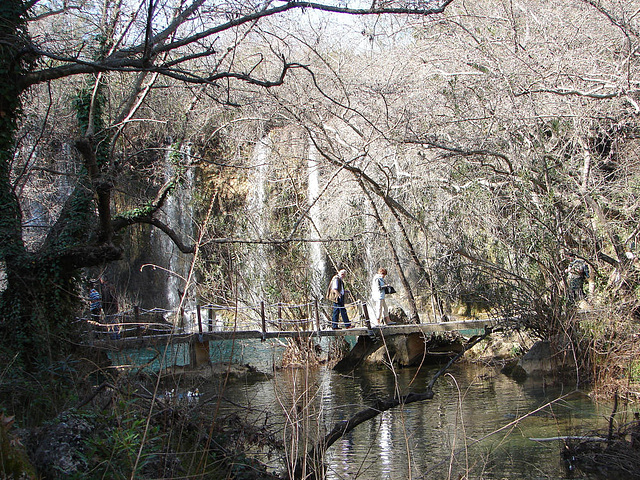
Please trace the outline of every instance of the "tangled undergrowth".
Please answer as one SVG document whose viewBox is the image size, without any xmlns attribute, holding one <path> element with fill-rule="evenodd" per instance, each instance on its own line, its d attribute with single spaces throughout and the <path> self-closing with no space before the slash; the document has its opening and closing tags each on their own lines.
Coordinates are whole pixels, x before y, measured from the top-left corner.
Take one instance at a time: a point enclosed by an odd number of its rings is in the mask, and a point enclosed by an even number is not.
<svg viewBox="0 0 640 480">
<path fill-rule="evenodd" d="M 95 367 L 95 363 L 78 361 L 74 372 L 75 388 L 66 398 L 42 396 L 29 403 L 23 395 L 9 403 L 15 414 L 9 416 L 7 404 L 0 405 L 2 414 L 1 437 L 0 478 L 57 479 L 233 478 L 238 479 L 276 478 L 259 459 L 273 459 L 282 449 L 281 442 L 273 436 L 274 427 L 254 413 L 239 414 L 237 405 L 232 409 L 221 408 L 227 401 L 222 394 L 190 401 L 198 386 L 176 383 L 169 391 L 165 385 L 158 390 L 156 377 L 145 374 L 142 370 L 127 373 Z M 48 421 L 28 419 L 35 405 L 48 400 L 52 403 L 46 409 L 51 415 Z"/>
<path fill-rule="evenodd" d="M 571 319 L 568 329 L 580 354 L 578 369 L 584 383 L 592 386 L 591 396 L 598 401 L 611 400 L 616 393 L 629 401 L 640 401 L 640 328 L 640 319 L 637 315 L 638 302 L 622 302 L 606 308 L 590 308 L 577 311 Z"/>
<path fill-rule="evenodd" d="M 635 411 L 632 421 L 627 421 L 626 414 L 627 410 L 623 408 L 622 415 L 618 415 L 618 398 L 617 393 L 614 397 L 614 406 L 609 421 L 609 427 L 606 435 L 601 434 L 579 439 L 574 438 L 565 440 L 562 456 L 569 471 L 577 470 L 603 479 L 636 480 L 640 478 L 640 415 Z M 620 421 L 616 427 L 618 416 Z"/>
</svg>

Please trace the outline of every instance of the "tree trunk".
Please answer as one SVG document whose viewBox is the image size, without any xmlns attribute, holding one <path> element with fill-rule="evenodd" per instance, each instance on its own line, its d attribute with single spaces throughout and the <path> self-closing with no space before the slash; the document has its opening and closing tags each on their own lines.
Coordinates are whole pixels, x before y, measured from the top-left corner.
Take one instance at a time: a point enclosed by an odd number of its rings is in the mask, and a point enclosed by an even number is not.
<svg viewBox="0 0 640 480">
<path fill-rule="evenodd" d="M 369 200 L 377 223 L 380 229 L 383 233 L 389 247 L 396 269 L 399 278 L 405 292 L 406 292 L 409 309 L 409 319 L 411 323 L 419 324 L 420 320 L 413 292 L 409 283 L 404 273 L 401 262 L 396 249 L 391 239 L 388 231 L 381 218 L 376 205 L 370 193 L 360 178 L 357 179 L 363 191 Z"/>
</svg>

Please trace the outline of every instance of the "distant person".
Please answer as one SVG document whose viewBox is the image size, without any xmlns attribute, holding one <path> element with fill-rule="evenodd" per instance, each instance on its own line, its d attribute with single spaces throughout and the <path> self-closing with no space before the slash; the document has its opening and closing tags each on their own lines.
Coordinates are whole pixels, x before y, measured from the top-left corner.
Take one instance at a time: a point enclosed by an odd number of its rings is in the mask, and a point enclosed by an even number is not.
<svg viewBox="0 0 640 480">
<path fill-rule="evenodd" d="M 105 315 L 112 319 L 118 312 L 118 303 L 116 293 L 114 286 L 107 281 L 105 277 L 100 277 L 100 292 L 102 300 L 102 307 Z"/>
<path fill-rule="evenodd" d="M 372 283 L 372 297 L 376 303 L 375 316 L 377 324 L 381 325 L 389 323 L 389 314 L 385 299 L 386 293 L 386 285 L 385 278 L 387 274 L 387 270 L 384 268 L 380 268 L 377 273 L 373 278 Z"/>
<path fill-rule="evenodd" d="M 100 293 L 102 301 L 102 309 L 104 313 L 106 322 L 113 324 L 117 323 L 118 303 L 115 289 L 113 285 L 109 283 L 105 277 L 101 276 L 99 280 L 100 282 Z M 111 336 L 114 339 L 120 338 L 119 332 L 119 328 L 114 326 L 108 329 L 113 332 Z"/>
<path fill-rule="evenodd" d="M 569 289 L 568 299 L 571 303 L 579 302 L 585 298 L 584 289 L 584 283 L 589 277 L 589 268 L 586 262 L 572 254 L 568 255 L 569 264 L 565 271 L 567 274 L 567 281 Z"/>
<path fill-rule="evenodd" d="M 339 329 L 339 316 L 341 316 L 346 329 L 352 328 L 350 323 L 345 305 L 345 295 L 349 291 L 344 289 L 344 278 L 347 272 L 342 268 L 331 280 L 327 293 L 327 298 L 333 303 L 332 322 L 332 329 Z"/>
<path fill-rule="evenodd" d="M 97 286 L 92 285 L 89 291 L 90 311 L 91 316 L 92 320 L 99 322 L 101 318 L 102 306 L 102 299 L 99 291 L 95 287 Z"/>
</svg>

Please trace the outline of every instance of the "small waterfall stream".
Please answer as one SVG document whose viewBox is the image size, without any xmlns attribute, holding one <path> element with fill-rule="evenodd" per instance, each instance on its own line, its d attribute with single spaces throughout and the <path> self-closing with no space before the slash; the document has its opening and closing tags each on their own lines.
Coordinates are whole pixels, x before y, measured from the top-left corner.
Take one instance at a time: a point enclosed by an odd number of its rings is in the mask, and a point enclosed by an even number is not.
<svg viewBox="0 0 640 480">
<path fill-rule="evenodd" d="M 256 142 L 251 161 L 251 171 L 249 182 L 252 186 L 247 199 L 247 222 L 246 233 L 248 239 L 265 240 L 268 234 L 267 197 L 266 187 L 267 183 L 270 159 L 272 152 L 272 140 L 268 134 Z M 250 253 L 246 260 L 246 279 L 252 280 L 244 283 L 248 295 L 256 300 L 263 299 L 264 284 L 268 267 L 265 244 L 258 243 L 250 249 Z"/>
<path fill-rule="evenodd" d="M 194 168 L 191 164 L 191 144 L 172 143 L 165 154 L 165 181 L 171 181 L 178 173 L 179 181 L 174 191 L 167 199 L 164 208 L 164 220 L 183 240 L 187 244 L 193 241 L 194 234 L 193 221 L 193 200 Z M 162 258 L 166 259 L 166 265 L 160 266 L 167 269 L 167 276 L 165 286 L 166 309 L 171 310 L 177 309 L 180 305 L 184 294 L 186 302 L 181 306 L 186 310 L 193 309 L 195 305 L 195 299 L 191 286 L 186 284 L 191 265 L 192 256 L 183 254 L 167 235 L 161 232 L 153 232 L 152 235 L 157 243 Z"/>
<path fill-rule="evenodd" d="M 321 236 L 322 228 L 319 212 L 319 206 L 318 202 L 319 196 L 320 165 L 319 160 L 319 153 L 314 144 L 310 141 L 307 159 L 308 187 L 309 218 L 310 222 L 309 234 L 310 238 L 318 238 Z M 323 298 L 324 280 L 326 268 L 326 261 L 325 254 L 322 243 L 318 242 L 309 242 L 310 282 L 311 295 L 317 298 Z"/>
</svg>

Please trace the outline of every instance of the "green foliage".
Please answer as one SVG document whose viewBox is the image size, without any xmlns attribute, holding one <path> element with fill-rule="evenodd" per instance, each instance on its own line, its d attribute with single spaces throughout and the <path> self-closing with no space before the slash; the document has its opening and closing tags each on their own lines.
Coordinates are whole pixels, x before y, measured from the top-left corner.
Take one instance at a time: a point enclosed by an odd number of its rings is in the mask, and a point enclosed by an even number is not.
<svg viewBox="0 0 640 480">
<path fill-rule="evenodd" d="M 56 416 L 64 406 L 76 400 L 78 396 L 77 385 L 81 376 L 78 370 L 78 363 L 72 356 L 51 363 L 43 354 L 34 361 L 36 365 L 26 372 L 20 357 L 16 357 L 15 351 L 10 351 L 4 346 L 0 350 L 0 361 L 4 361 L 10 354 L 14 355 L 10 362 L 4 363 L 7 367 L 1 372 L 0 383 L 0 396 L 3 400 L 1 404 L 16 417 L 21 425 L 25 427 L 31 427 L 39 425 L 44 421 Z"/>
<path fill-rule="evenodd" d="M 152 204 L 148 204 L 141 207 L 137 207 L 127 211 L 119 213 L 119 214 L 114 216 L 114 219 L 121 219 L 130 220 L 138 218 L 145 217 L 150 215 L 154 212 L 155 208 Z"/>
<path fill-rule="evenodd" d="M 78 479 L 98 479 L 107 477 L 116 479 L 139 478 L 146 478 L 141 473 L 156 459 L 162 450 L 164 442 L 164 436 L 157 425 L 151 425 L 145 439 L 146 418 L 141 415 L 142 411 L 135 405 L 135 401 L 120 401 L 114 411 L 105 416 L 96 412 L 72 412 L 77 416 L 84 416 L 93 427 L 91 435 L 83 440 L 81 450 L 75 453 L 81 456 L 85 468 L 70 477 Z M 138 454 L 142 447 L 143 453 L 136 465 Z"/>
<path fill-rule="evenodd" d="M 523 355 L 525 353 L 525 349 L 519 344 L 513 344 L 511 347 L 510 352 L 510 356 L 513 358 L 519 357 Z"/>
<path fill-rule="evenodd" d="M 98 78 L 94 78 L 92 82 L 88 82 L 86 86 L 79 91 L 74 100 L 73 104 L 81 131 L 86 133 L 89 126 L 91 106 L 93 101 L 93 127 L 95 134 L 93 143 L 96 145 L 96 157 L 98 168 L 105 168 L 109 163 L 109 137 L 108 133 L 105 129 L 105 107 L 107 99 L 104 93 L 104 86 L 100 83 L 96 89 L 95 84 Z"/>
<path fill-rule="evenodd" d="M 19 0 L 5 0 L 0 3 L 0 36 L 3 40 L 0 44 L 0 259 L 20 254 L 22 243 L 19 234 L 21 230 L 19 206 L 11 182 L 10 168 L 13 157 L 14 139 L 17 118 L 22 114 L 21 96 L 22 91 L 17 78 L 28 70 L 33 64 L 34 59 L 22 51 L 23 44 L 28 42 L 26 19 L 23 2 Z"/>
<path fill-rule="evenodd" d="M 633 382 L 640 382 L 640 359 L 637 359 L 632 362 L 629 368 L 629 380 Z"/>
</svg>

